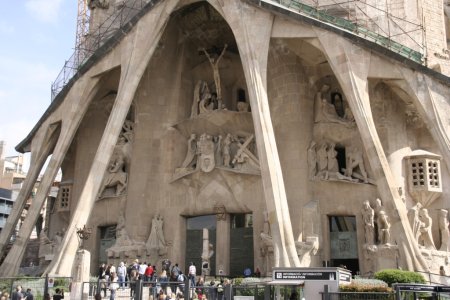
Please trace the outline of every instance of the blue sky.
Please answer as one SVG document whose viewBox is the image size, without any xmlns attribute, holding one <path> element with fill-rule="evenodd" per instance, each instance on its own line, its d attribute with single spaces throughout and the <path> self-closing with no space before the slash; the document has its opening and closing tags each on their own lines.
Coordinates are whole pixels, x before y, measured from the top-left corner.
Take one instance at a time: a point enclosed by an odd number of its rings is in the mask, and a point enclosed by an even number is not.
<svg viewBox="0 0 450 300">
<path fill-rule="evenodd" d="M 12 1 L 0 0 L 1 7 L 0 14 L 0 140 L 6 141 L 6 156 L 16 155 L 14 148 L 31 130 L 50 103 L 50 86 L 57 76 L 65 62 L 74 52 L 77 10 L 77 0 L 26 0 Z"/>
</svg>

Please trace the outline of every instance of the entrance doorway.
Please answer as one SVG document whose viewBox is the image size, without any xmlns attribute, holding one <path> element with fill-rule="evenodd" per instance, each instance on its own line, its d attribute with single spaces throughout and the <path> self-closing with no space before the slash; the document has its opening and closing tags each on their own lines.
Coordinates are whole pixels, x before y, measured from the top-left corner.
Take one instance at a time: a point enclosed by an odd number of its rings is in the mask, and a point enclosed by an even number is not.
<svg viewBox="0 0 450 300">
<path fill-rule="evenodd" d="M 116 225 L 112 225 L 110 226 L 105 226 L 99 227 L 100 234 L 99 249 L 99 263 L 106 263 L 107 261 L 107 257 L 106 250 L 114 245 L 116 241 Z"/>
<path fill-rule="evenodd" d="M 216 246 L 216 215 L 207 215 L 203 216 L 193 217 L 187 219 L 186 234 L 186 241 L 185 266 L 189 266 L 192 261 L 195 265 L 197 270 L 197 274 L 201 272 L 202 265 L 202 261 L 201 257 L 203 250 L 203 229 L 207 229 L 209 237 L 209 242 L 212 246 L 213 255 L 210 259 L 210 274 L 215 276 L 216 272 L 216 268 L 215 264 L 216 256 L 215 252 Z"/>
<path fill-rule="evenodd" d="M 244 269 L 249 268 L 253 273 L 254 267 L 253 242 L 253 225 L 252 214 L 233 214 L 229 216 L 231 220 L 230 241 L 230 276 L 243 276 Z"/>
<path fill-rule="evenodd" d="M 356 220 L 355 216 L 329 216 L 330 244 L 330 249 L 331 267 L 343 267 L 351 271 L 354 275 L 359 271 L 358 248 L 357 243 Z"/>
</svg>

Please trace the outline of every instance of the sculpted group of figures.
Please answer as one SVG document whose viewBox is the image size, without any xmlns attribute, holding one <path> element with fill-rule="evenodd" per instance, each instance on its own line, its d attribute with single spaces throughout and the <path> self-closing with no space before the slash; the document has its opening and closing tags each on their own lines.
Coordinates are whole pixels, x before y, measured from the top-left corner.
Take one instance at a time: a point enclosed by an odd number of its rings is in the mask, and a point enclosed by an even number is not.
<svg viewBox="0 0 450 300">
<path fill-rule="evenodd" d="M 369 181 L 365 168 L 363 158 L 362 151 L 356 147 L 345 147 L 346 163 L 346 167 L 339 170 L 338 160 L 337 157 L 336 144 L 332 143 L 327 143 L 325 142 L 318 146 L 317 146 L 316 142 L 312 141 L 308 150 L 309 176 L 310 180 L 314 180 L 318 179 L 323 180 L 344 180 L 354 182 L 361 182 L 368 183 Z"/>
<path fill-rule="evenodd" d="M 145 252 L 149 258 L 155 259 L 166 254 L 168 246 L 165 238 L 163 229 L 164 219 L 160 214 L 156 214 L 152 220 L 150 233 L 146 243 L 135 241 L 130 238 L 125 227 L 125 218 L 120 214 L 116 230 L 116 242 L 113 247 L 107 249 L 108 257 L 120 257 L 121 252 L 124 252 L 126 256 L 137 253 L 130 253 L 137 250 L 143 256 Z"/>
<path fill-rule="evenodd" d="M 369 201 L 365 201 L 361 211 L 364 224 L 366 243 L 369 245 L 374 245 L 376 240 L 381 244 L 389 244 L 390 232 L 389 233 L 390 225 L 386 213 L 383 208 L 380 199 L 376 199 L 375 209 L 371 208 Z M 432 218 L 429 216 L 428 209 L 422 207 L 422 206 L 419 202 L 408 210 L 408 218 L 416 241 L 420 247 L 430 250 L 437 250 L 432 235 Z M 449 230 L 448 211 L 444 209 L 439 209 L 438 224 L 441 238 L 439 251 L 449 251 Z M 375 235 L 375 229 L 377 226 L 377 235 Z"/>
<path fill-rule="evenodd" d="M 369 245 L 373 245 L 377 242 L 381 245 L 390 245 L 390 228 L 391 226 L 387 215 L 383 207 L 380 199 L 376 199 L 375 210 L 370 206 L 370 202 L 368 200 L 364 201 L 361 211 L 364 224 L 365 236 L 365 242 Z"/>
<path fill-rule="evenodd" d="M 344 101 L 341 94 L 337 92 L 331 94 L 331 101 L 327 100 L 326 95 L 329 94 L 330 86 L 325 84 L 316 95 L 315 104 L 315 114 L 314 119 L 315 123 L 325 122 L 326 123 L 335 123 L 343 125 L 347 127 L 355 127 L 355 120 L 350 108 Z"/>
<path fill-rule="evenodd" d="M 207 113 L 216 110 L 226 110 L 227 108 L 223 102 L 221 88 L 221 83 L 219 69 L 219 64 L 225 53 L 228 46 L 229 45 L 225 44 L 220 54 L 218 53 L 209 53 L 204 47 L 201 50 L 207 58 L 210 64 L 212 69 L 215 88 L 215 92 L 212 92 L 207 82 L 203 80 L 198 81 L 194 89 L 194 98 L 191 110 L 191 119 L 201 114 Z M 248 112 L 249 107 L 249 103 L 244 101 L 239 101 L 237 104 L 237 110 L 240 112 Z"/>
<path fill-rule="evenodd" d="M 433 239 L 432 232 L 432 218 L 429 216 L 428 209 L 422 207 L 421 203 L 418 203 L 412 207 L 408 211 L 408 218 L 415 238 L 420 247 L 430 250 L 437 250 Z M 439 251 L 449 251 L 449 230 L 448 211 L 444 209 L 440 209 L 438 215 L 438 225 L 440 233 L 441 241 Z"/>
<path fill-rule="evenodd" d="M 254 153 L 256 153 L 254 135 L 244 136 L 233 135 L 229 133 L 223 139 L 222 135 L 214 136 L 204 133 L 198 137 L 196 134 L 191 134 L 188 143 L 188 147 L 185 159 L 179 168 L 177 168 L 176 173 L 184 173 L 195 170 L 201 170 L 204 172 L 211 172 L 216 166 L 228 168 L 240 171 L 248 171 L 250 172 L 259 170 L 259 161 Z"/>
</svg>

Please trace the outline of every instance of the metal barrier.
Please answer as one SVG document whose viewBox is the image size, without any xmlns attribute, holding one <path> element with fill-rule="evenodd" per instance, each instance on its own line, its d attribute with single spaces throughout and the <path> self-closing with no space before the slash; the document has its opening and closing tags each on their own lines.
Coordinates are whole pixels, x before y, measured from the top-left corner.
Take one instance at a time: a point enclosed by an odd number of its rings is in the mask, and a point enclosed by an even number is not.
<svg viewBox="0 0 450 300">
<path fill-rule="evenodd" d="M 72 279 L 67 277 L 12 277 L 10 278 L 0 278 L 0 295 L 5 294 L 12 295 L 13 291 L 15 291 L 16 287 L 20 285 L 22 287 L 22 291 L 26 292 L 29 288 L 34 297 L 34 299 L 39 300 L 43 299 L 44 295 L 48 292 L 51 296 L 56 293 L 56 289 L 60 289 L 69 297 L 70 288 Z"/>
<path fill-rule="evenodd" d="M 322 294 L 322 300 L 395 300 L 395 293 L 369 293 L 349 292 L 328 292 Z"/>
</svg>

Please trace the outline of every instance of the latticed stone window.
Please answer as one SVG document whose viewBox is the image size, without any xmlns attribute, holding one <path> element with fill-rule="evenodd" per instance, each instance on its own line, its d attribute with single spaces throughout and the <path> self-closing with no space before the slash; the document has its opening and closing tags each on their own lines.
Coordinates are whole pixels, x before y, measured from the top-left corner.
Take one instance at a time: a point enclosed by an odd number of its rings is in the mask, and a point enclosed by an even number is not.
<svg viewBox="0 0 450 300">
<path fill-rule="evenodd" d="M 60 186 L 59 195 L 59 210 L 61 211 L 65 211 L 70 209 L 71 188 L 71 185 L 62 185 Z"/>
<path fill-rule="evenodd" d="M 407 158 L 406 163 L 408 178 L 409 191 L 415 200 L 416 201 L 422 203 L 422 205 L 427 206 L 433 202 L 442 192 L 442 185 L 440 165 L 441 156 L 433 153 L 422 150 L 414 150 Z"/>
</svg>

